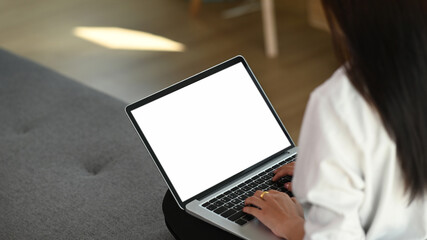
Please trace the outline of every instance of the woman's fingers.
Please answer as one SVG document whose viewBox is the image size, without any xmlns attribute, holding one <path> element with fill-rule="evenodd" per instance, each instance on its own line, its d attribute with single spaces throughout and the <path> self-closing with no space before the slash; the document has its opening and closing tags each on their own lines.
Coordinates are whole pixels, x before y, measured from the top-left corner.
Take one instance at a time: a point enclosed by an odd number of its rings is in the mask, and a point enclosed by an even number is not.
<svg viewBox="0 0 427 240">
<path fill-rule="evenodd" d="M 259 197 L 260 199 L 261 194 L 265 191 L 257 190 L 254 194 L 253 196 Z"/>
<path fill-rule="evenodd" d="M 245 201 L 245 207 L 243 208 L 243 212 L 250 214 L 259 219 L 262 217 L 262 212 L 261 210 L 269 203 L 265 202 L 274 197 L 272 195 L 279 193 L 279 192 L 275 190 L 271 190 L 265 191 L 257 190 L 252 197 L 248 197 Z M 260 198 L 262 194 L 263 198 Z"/>
<path fill-rule="evenodd" d="M 247 206 L 243 208 L 243 212 L 247 213 L 259 219 L 261 214 L 261 210 L 257 208 Z"/>
<path fill-rule="evenodd" d="M 246 206 L 251 205 L 253 205 L 262 209 L 262 208 L 264 205 L 264 200 L 256 196 L 251 196 L 253 197 L 250 197 L 245 200 L 245 204 Z M 266 197 L 265 194 L 264 197 Z"/>
<path fill-rule="evenodd" d="M 292 170 L 288 168 L 280 167 L 282 168 L 280 168 L 274 172 L 275 174 L 272 179 L 274 181 L 276 181 L 285 176 L 293 174 L 293 170 Z"/>
<path fill-rule="evenodd" d="M 254 193 L 253 197 L 254 196 L 261 198 L 261 196 L 264 192 L 268 192 L 269 193 L 265 193 L 263 196 L 264 200 L 267 196 L 267 195 L 273 193 L 271 194 L 276 194 L 280 192 L 275 190 L 270 190 L 264 191 L 258 190 Z"/>
<path fill-rule="evenodd" d="M 292 192 L 292 182 L 288 182 L 284 184 L 284 186 L 287 190 Z"/>
<path fill-rule="evenodd" d="M 275 181 L 279 180 L 280 178 L 285 176 L 290 175 L 292 176 L 294 172 L 295 162 L 294 162 L 287 164 L 279 168 L 274 171 L 275 175 L 272 180 Z"/>
<path fill-rule="evenodd" d="M 245 201 L 245 205 L 253 205 L 262 209 L 263 206 L 265 206 L 265 201 L 269 200 L 272 196 L 280 192 L 275 190 L 271 190 L 265 191 L 257 190 L 252 197 L 248 197 Z M 261 197 L 262 195 L 262 199 Z"/>
</svg>

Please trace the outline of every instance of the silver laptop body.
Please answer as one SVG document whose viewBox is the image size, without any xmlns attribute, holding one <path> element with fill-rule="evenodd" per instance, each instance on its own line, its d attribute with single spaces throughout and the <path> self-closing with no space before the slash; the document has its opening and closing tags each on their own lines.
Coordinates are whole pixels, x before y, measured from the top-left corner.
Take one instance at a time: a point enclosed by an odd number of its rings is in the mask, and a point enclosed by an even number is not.
<svg viewBox="0 0 427 240">
<path fill-rule="evenodd" d="M 179 206 L 190 214 L 233 234 L 245 239 L 279 239 L 259 221 L 239 211 L 245 198 L 256 190 L 276 189 L 286 191 L 278 185 L 272 187 L 265 182 L 271 179 L 273 170 L 296 159 L 297 148 L 285 128 L 245 60 L 242 56 L 237 56 L 220 64 L 149 96 L 126 107 L 126 112 L 146 147 Z"/>
</svg>

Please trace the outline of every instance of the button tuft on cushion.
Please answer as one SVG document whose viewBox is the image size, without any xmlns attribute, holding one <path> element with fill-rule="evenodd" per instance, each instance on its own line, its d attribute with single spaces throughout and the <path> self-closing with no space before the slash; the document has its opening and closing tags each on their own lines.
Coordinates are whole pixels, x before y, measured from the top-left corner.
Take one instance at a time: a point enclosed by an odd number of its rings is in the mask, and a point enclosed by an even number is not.
<svg viewBox="0 0 427 240">
<path fill-rule="evenodd" d="M 83 165 L 85 170 L 92 175 L 97 175 L 110 163 L 115 160 L 112 157 L 103 155 L 103 157 L 99 156 L 100 155 L 97 155 L 93 156 L 89 157 L 91 158 L 87 158 L 87 160 Z"/>
<path fill-rule="evenodd" d="M 101 171 L 104 166 L 104 164 L 96 163 L 92 164 L 90 166 L 86 166 L 87 173 L 88 172 L 92 174 L 92 175 L 96 175 L 101 172 Z"/>
<path fill-rule="evenodd" d="M 17 131 L 21 134 L 25 134 L 29 132 L 32 128 L 30 126 L 26 125 L 22 127 Z"/>
</svg>

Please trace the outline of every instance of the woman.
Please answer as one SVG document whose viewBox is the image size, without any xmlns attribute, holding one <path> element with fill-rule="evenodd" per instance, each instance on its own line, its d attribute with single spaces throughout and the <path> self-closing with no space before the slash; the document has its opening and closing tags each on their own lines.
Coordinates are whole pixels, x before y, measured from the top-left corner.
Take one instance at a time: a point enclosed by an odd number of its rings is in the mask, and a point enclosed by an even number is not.
<svg viewBox="0 0 427 240">
<path fill-rule="evenodd" d="M 329 21 L 337 52 L 343 65 L 333 76 L 312 93 L 306 111 L 300 136 L 299 154 L 294 173 L 292 164 L 277 170 L 273 181 L 283 176 L 294 174 L 292 189 L 296 198 L 291 199 L 286 194 L 275 191 L 257 192 L 246 200 L 247 205 L 243 210 L 259 219 L 278 236 L 291 240 L 300 239 L 427 239 L 427 0 L 323 0 L 323 5 Z M 219 239 L 230 236 L 219 230 L 210 230 L 209 236 Z M 304 207 L 305 218 L 298 202 Z M 203 225 L 198 221 L 196 228 Z"/>
<path fill-rule="evenodd" d="M 255 216 L 277 235 L 291 240 L 298 239 L 427 239 L 427 0 L 322 0 L 339 55 L 344 65 L 326 82 L 312 93 L 306 110 L 300 137 L 300 150 L 294 173 L 293 191 L 297 199 L 305 208 L 305 222 L 296 202 L 284 194 L 273 191 L 263 194 L 259 192 L 246 200 L 246 204 L 251 204 L 261 208 L 245 207 L 244 211 Z M 292 166 L 285 166 L 276 173 L 275 179 L 292 172 Z"/>
</svg>

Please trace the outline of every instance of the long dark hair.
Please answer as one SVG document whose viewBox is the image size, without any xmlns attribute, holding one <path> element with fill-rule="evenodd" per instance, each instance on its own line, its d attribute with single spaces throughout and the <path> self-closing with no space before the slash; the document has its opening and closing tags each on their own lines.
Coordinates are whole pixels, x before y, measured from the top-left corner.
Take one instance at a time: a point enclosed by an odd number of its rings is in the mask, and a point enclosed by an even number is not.
<svg viewBox="0 0 427 240">
<path fill-rule="evenodd" d="M 350 80 L 359 93 L 377 110 L 389 135 L 396 143 L 398 159 L 404 176 L 405 191 L 409 193 L 411 203 L 417 197 L 424 198 L 427 191 L 427 0 L 322 0 L 324 9 L 330 26 L 338 56 L 346 68 Z"/>
</svg>

